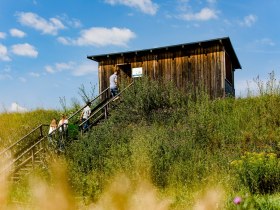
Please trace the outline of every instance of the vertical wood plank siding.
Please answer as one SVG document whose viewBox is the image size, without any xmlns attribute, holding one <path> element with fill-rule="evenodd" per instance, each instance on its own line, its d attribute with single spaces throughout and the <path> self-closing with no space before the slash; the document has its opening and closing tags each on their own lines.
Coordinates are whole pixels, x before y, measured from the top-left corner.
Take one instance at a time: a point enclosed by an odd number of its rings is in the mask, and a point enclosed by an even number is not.
<svg viewBox="0 0 280 210">
<path fill-rule="evenodd" d="M 121 64 L 130 64 L 131 68 L 142 67 L 144 75 L 145 75 L 155 80 L 164 81 L 172 81 L 180 88 L 186 89 L 193 85 L 197 87 L 203 87 L 206 92 L 212 97 L 223 97 L 225 93 L 225 81 L 226 77 L 230 82 L 233 82 L 232 69 L 230 58 L 225 52 L 221 45 L 217 45 L 213 46 L 197 46 L 189 49 L 183 47 L 172 51 L 164 48 L 162 51 L 158 52 L 151 51 L 141 55 L 141 53 L 132 53 L 126 56 L 120 55 L 111 56 L 100 62 L 99 63 L 99 83 L 100 91 L 102 91 L 109 86 L 109 77 L 114 71 L 116 69 L 120 68 Z M 129 78 L 124 78 L 124 74 L 120 73 L 120 78 L 126 80 Z"/>
</svg>

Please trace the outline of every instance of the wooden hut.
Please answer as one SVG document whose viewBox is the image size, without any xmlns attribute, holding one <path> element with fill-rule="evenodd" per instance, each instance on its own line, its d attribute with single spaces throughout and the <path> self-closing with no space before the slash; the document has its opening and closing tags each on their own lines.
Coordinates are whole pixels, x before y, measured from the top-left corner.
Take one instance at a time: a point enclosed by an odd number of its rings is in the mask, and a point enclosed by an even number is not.
<svg viewBox="0 0 280 210">
<path fill-rule="evenodd" d="M 219 97 L 223 97 L 227 95 L 235 95 L 234 80 L 234 73 L 235 69 L 241 69 L 241 67 L 230 40 L 228 37 L 227 37 L 204 41 L 181 44 L 156 48 L 147 49 L 132 51 L 107 54 L 86 56 L 89 59 L 98 62 L 99 80 L 99 91 L 101 92 L 109 86 L 109 77 L 116 69 L 120 70 L 120 80 L 131 80 L 135 77 L 138 77 L 144 75 L 156 80 L 165 81 L 172 81 L 176 84 L 178 88 L 186 88 L 192 86 L 199 86 L 204 88 L 210 96 L 214 98 Z"/>
</svg>

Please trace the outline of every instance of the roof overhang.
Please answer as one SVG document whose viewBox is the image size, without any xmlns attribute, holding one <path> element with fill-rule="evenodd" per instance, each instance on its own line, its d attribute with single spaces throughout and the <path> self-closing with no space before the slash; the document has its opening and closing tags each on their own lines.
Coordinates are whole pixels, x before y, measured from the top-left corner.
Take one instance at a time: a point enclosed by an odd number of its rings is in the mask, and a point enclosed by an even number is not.
<svg viewBox="0 0 280 210">
<path fill-rule="evenodd" d="M 87 58 L 97 62 L 100 62 L 105 60 L 109 58 L 112 58 L 122 56 L 129 56 L 141 55 L 150 53 L 154 53 L 161 52 L 164 50 L 176 50 L 180 48 L 188 48 L 198 46 L 205 46 L 205 47 L 214 45 L 215 44 L 221 44 L 230 57 L 232 62 L 233 68 L 236 69 L 241 69 L 241 66 L 238 59 L 236 54 L 232 45 L 229 37 L 222 37 L 224 38 L 213 39 L 204 41 L 188 43 L 181 44 L 175 45 L 167 46 L 156 48 L 147 49 L 132 51 L 113 53 L 107 54 L 93 55 L 87 56 Z"/>
</svg>

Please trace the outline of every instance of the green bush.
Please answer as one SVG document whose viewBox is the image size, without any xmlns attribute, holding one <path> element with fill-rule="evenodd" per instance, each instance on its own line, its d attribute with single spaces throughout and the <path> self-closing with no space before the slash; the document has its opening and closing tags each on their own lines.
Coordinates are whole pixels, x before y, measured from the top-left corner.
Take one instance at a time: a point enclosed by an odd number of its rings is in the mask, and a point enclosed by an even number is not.
<svg viewBox="0 0 280 210">
<path fill-rule="evenodd" d="M 268 193 L 274 193 L 280 189 L 280 160 L 275 153 L 254 153 L 246 152 L 244 156 L 242 156 L 240 160 L 236 160 L 231 163 L 235 169 L 240 179 L 242 184 L 249 188 L 250 192 L 254 194 L 255 193 L 259 193 L 263 194 Z"/>
<path fill-rule="evenodd" d="M 235 209 L 242 210 L 278 210 L 280 206 L 279 194 L 269 195 L 249 195 L 247 194 L 243 196 L 237 196 L 234 198 L 230 199 L 226 209 L 233 210 L 237 210 Z"/>
<path fill-rule="evenodd" d="M 177 89 L 172 82 L 167 83 L 163 83 L 156 81 L 150 79 L 145 77 L 135 80 L 133 86 L 128 89 L 122 94 L 123 102 L 120 109 L 121 113 L 120 114 L 127 117 L 130 121 L 135 120 L 134 122 L 139 121 L 139 119 L 143 119 L 148 120 L 152 118 L 154 112 L 162 112 L 163 110 L 167 111 L 171 108 L 181 108 L 185 106 L 188 100 L 189 95 L 182 91 Z M 125 110 L 127 112 L 121 112 Z"/>
<path fill-rule="evenodd" d="M 176 206 L 180 202 L 183 207 L 183 202 L 191 203 L 190 198 L 194 190 L 201 189 L 201 186 L 205 186 L 210 182 L 227 187 L 229 195 L 245 188 L 241 185 L 237 185 L 232 174 L 232 168 L 228 166 L 229 161 L 237 158 L 246 151 L 263 151 L 270 153 L 279 154 L 280 126 L 279 118 L 280 114 L 280 99 L 278 95 L 236 99 L 232 98 L 218 99 L 210 99 L 208 95 L 203 93 L 198 94 L 194 97 L 187 91 L 178 90 L 172 83 L 164 84 L 144 78 L 139 78 L 134 85 L 122 94 L 120 103 L 110 113 L 110 117 L 97 126 L 83 138 L 70 145 L 66 152 L 70 171 L 70 180 L 75 191 L 80 195 L 94 200 L 98 198 L 107 181 L 117 174 L 122 172 L 134 178 L 144 176 L 148 177 L 156 187 L 162 191 L 176 189 Z M 272 183 L 269 187 L 265 187 L 275 174 L 276 168 L 271 171 L 261 174 L 257 170 L 266 171 L 265 167 L 260 167 L 264 163 L 259 163 L 260 166 L 252 166 L 257 171 L 249 171 L 250 167 L 244 166 L 244 173 L 239 171 L 245 183 L 250 183 L 251 191 L 269 193 L 276 192 L 280 188 L 273 188 Z M 259 181 L 253 181 L 259 175 Z M 186 199 L 185 191 L 190 197 Z M 258 185 L 262 180 L 267 181 Z M 262 191 L 257 187 L 262 186 Z M 247 181 L 244 177 L 249 177 Z M 254 201 L 254 206 L 258 205 Z"/>
</svg>

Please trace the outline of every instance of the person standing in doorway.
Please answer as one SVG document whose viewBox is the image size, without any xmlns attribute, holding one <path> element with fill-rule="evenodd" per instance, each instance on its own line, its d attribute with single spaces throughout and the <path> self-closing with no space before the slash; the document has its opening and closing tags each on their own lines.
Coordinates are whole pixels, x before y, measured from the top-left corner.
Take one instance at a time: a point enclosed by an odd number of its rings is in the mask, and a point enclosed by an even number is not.
<svg viewBox="0 0 280 210">
<path fill-rule="evenodd" d="M 116 70 L 115 69 L 114 74 L 111 75 L 109 79 L 110 83 L 110 88 L 111 96 L 114 97 L 118 94 L 118 76 L 119 72 L 120 71 Z"/>
</svg>

